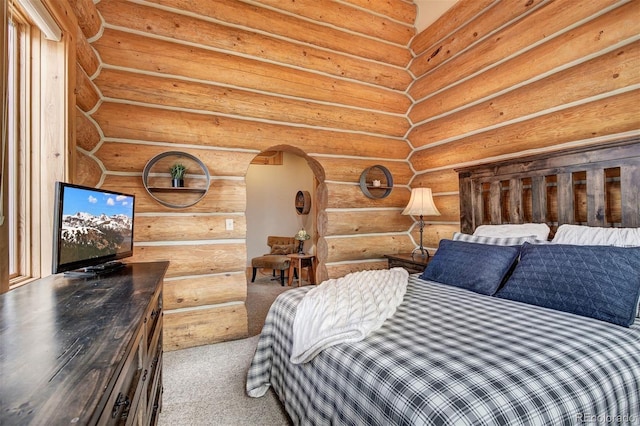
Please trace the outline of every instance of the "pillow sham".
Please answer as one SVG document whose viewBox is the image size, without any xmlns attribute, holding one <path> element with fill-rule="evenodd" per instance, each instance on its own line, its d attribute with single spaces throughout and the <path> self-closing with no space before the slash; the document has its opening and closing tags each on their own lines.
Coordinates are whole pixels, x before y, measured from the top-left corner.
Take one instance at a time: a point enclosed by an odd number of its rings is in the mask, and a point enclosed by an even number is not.
<svg viewBox="0 0 640 426">
<path fill-rule="evenodd" d="M 624 247 L 635 247 L 640 246 L 640 228 L 614 228 L 594 227 L 579 225 L 562 224 L 558 229 L 552 241 L 559 244 L 590 245 L 600 245 Z"/>
<path fill-rule="evenodd" d="M 519 252 L 519 247 L 491 245 L 449 240 L 441 240 L 438 249 L 422 274 L 420 278 L 470 290 L 479 293 L 487 295 L 493 295 L 502 283 L 518 256 Z"/>
<path fill-rule="evenodd" d="M 586 246 L 555 244 L 539 245 L 525 243 L 521 248 L 520 259 L 514 271 L 503 287 L 497 291 L 496 297 L 532 304 L 589 317 L 628 327 L 634 322 L 640 297 L 640 248 L 627 248 L 600 246 Z"/>
<path fill-rule="evenodd" d="M 502 246 L 517 246 L 521 245 L 525 242 L 536 243 L 536 236 L 534 235 L 518 237 L 508 237 L 504 238 L 479 236 L 455 232 L 453 236 L 453 241 L 462 241 L 474 243 L 495 245 Z"/>
<path fill-rule="evenodd" d="M 481 225 L 476 228 L 473 235 L 477 236 L 494 237 L 519 237 L 535 235 L 536 239 L 544 241 L 548 239 L 550 229 L 548 225 L 544 223 L 526 223 L 522 224 L 512 224 L 490 225 Z"/>
</svg>

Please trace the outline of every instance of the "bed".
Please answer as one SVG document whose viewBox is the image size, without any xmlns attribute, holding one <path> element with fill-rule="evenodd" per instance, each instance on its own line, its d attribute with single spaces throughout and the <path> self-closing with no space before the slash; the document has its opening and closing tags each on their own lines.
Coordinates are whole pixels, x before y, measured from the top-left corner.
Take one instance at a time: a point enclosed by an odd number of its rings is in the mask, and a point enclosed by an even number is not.
<svg viewBox="0 0 640 426">
<path fill-rule="evenodd" d="M 461 234 L 443 241 L 425 273 L 409 275 L 404 296 L 395 313 L 363 340 L 329 346 L 307 362 L 291 363 L 294 318 L 311 286 L 281 293 L 268 314 L 247 377 L 247 394 L 257 397 L 273 387 L 294 424 L 395 425 L 517 425 L 640 424 L 640 319 L 636 320 L 640 287 L 640 248 L 634 247 L 638 235 L 638 172 L 640 168 L 640 145 L 636 139 L 613 144 L 509 163 L 488 165 L 460 171 Z M 548 225 L 550 244 L 534 235 L 500 236 L 473 236 L 478 228 L 530 222 Z M 584 235 L 602 240 L 601 229 L 611 227 L 617 247 L 580 242 Z M 577 296 L 578 301 L 558 303 L 556 288 Z M 532 275 L 541 276 L 534 284 L 530 279 Z M 476 259 L 483 267 L 473 266 Z"/>
</svg>

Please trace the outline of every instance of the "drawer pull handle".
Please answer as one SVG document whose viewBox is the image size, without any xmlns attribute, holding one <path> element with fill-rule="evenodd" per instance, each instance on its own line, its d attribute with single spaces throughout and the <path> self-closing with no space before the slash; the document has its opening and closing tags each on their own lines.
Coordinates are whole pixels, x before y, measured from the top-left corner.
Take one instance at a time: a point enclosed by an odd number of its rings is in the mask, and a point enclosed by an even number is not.
<svg viewBox="0 0 640 426">
<path fill-rule="evenodd" d="M 112 418 L 116 418 L 118 412 L 120 408 L 120 407 L 124 406 L 125 408 L 129 406 L 130 402 L 129 397 L 124 395 L 120 392 L 114 405 L 112 412 Z"/>
<path fill-rule="evenodd" d="M 142 379 L 143 382 L 146 381 L 147 376 L 148 374 L 148 370 L 146 369 L 145 368 Z"/>
</svg>

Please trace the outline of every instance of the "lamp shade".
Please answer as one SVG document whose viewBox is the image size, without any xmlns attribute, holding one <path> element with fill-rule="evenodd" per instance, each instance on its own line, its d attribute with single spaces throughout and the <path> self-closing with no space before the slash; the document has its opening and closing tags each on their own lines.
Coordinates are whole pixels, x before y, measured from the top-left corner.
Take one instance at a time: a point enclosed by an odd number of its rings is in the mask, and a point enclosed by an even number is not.
<svg viewBox="0 0 640 426">
<path fill-rule="evenodd" d="M 426 216 L 440 215 L 440 213 L 437 209 L 433 200 L 431 188 L 413 188 L 412 190 L 410 199 L 408 204 L 401 214 L 405 215 Z"/>
</svg>

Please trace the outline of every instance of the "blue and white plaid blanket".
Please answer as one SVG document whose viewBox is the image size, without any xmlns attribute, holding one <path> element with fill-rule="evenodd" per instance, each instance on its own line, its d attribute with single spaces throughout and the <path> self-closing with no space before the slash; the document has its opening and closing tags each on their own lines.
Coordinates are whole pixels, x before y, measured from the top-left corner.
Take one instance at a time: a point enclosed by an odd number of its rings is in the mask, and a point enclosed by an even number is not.
<svg viewBox="0 0 640 426">
<path fill-rule="evenodd" d="M 290 362 L 292 343 L 291 330 L 296 307 L 310 287 L 291 290 L 280 295 L 270 310 L 247 376 L 246 390 L 250 396 L 259 396 L 272 386 L 295 425 L 543 425 L 616 424 L 640 425 L 640 324 L 626 328 L 588 318 L 479 294 L 462 289 L 421 280 L 412 274 L 403 302 L 392 317 L 363 341 L 338 345 L 324 350 L 309 363 L 296 365 Z"/>
</svg>

